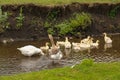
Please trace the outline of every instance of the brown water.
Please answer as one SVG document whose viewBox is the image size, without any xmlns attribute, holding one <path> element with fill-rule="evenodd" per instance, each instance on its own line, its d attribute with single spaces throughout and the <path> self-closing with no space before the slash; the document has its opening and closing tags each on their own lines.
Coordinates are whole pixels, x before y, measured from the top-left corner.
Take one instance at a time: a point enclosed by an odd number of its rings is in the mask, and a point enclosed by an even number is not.
<svg viewBox="0 0 120 80">
<path fill-rule="evenodd" d="M 94 37 L 96 41 L 97 38 L 98 40 L 99 38 L 100 42 L 99 48 L 90 49 L 77 52 L 71 49 L 61 49 L 64 55 L 64 57 L 58 62 L 60 63 L 53 63 L 53 60 L 50 59 L 49 56 L 40 56 L 38 55 L 30 57 L 26 57 L 21 54 L 16 48 L 31 44 L 37 47 L 44 45 L 46 41 L 50 41 L 49 40 L 33 41 L 24 41 L 14 42 L 6 44 L 0 43 L 0 75 L 6 75 L 20 73 L 25 72 L 36 71 L 46 69 L 56 68 L 57 67 L 70 66 L 76 63 L 76 62 L 80 62 L 82 59 L 87 58 L 91 58 L 95 60 L 97 62 L 107 62 L 120 61 L 120 34 L 118 35 L 113 35 L 110 37 L 114 40 L 113 41 L 112 45 L 105 45 L 104 43 L 103 36 L 98 36 Z M 71 39 L 70 41 L 78 42 L 81 40 L 79 39 Z"/>
</svg>

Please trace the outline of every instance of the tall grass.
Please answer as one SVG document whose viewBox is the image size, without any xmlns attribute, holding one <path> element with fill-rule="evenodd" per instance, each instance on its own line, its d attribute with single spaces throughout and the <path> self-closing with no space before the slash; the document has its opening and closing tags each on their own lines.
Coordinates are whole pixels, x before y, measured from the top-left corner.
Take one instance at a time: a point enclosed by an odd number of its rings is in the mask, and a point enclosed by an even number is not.
<svg viewBox="0 0 120 80">
<path fill-rule="evenodd" d="M 64 4 L 68 4 L 74 2 L 87 3 L 116 3 L 120 2 L 120 0 L 0 0 L 0 3 L 1 5 L 6 4 L 26 4 L 31 3 L 39 5 L 51 5 Z"/>
</svg>

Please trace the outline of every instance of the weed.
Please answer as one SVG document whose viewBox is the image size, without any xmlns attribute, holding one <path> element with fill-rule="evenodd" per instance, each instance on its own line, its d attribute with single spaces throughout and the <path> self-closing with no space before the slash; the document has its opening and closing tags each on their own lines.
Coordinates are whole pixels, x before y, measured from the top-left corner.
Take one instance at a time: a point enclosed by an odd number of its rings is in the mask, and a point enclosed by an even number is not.
<svg viewBox="0 0 120 80">
<path fill-rule="evenodd" d="M 24 17 L 22 11 L 23 11 L 22 8 L 21 6 L 19 15 L 20 16 L 16 17 L 17 24 L 16 22 L 16 29 L 20 29 L 23 25 Z"/>
<path fill-rule="evenodd" d="M 73 28 L 71 27 L 69 23 L 62 23 L 55 26 L 58 30 L 59 28 L 59 35 L 64 35 L 68 33 L 72 32 Z"/>
<path fill-rule="evenodd" d="M 59 10 L 52 10 L 54 11 L 49 11 L 47 15 L 47 21 L 55 21 L 59 12 Z"/>
<path fill-rule="evenodd" d="M 120 7 L 120 6 L 118 6 L 114 7 L 114 8 L 110 10 L 109 14 L 110 18 L 115 18 L 115 17 L 117 14 L 118 10 Z"/>
<path fill-rule="evenodd" d="M 4 28 L 5 29 L 9 28 L 9 23 L 7 22 L 8 18 L 8 13 L 7 12 L 3 12 L 0 6 L 0 32 L 4 32 Z"/>
<path fill-rule="evenodd" d="M 45 28 L 47 28 L 51 27 L 52 23 L 50 23 L 46 21 L 44 24 Z"/>
<path fill-rule="evenodd" d="M 78 13 L 73 14 L 73 17 L 68 19 L 69 20 L 65 20 L 62 22 L 57 24 L 56 20 L 57 18 L 57 13 L 59 12 L 55 11 L 57 12 L 52 12 L 47 15 L 48 16 L 44 24 L 45 28 L 47 28 L 48 33 L 50 33 L 54 34 L 54 32 L 57 32 L 59 36 L 60 35 L 72 34 L 76 34 L 79 32 L 76 32 L 80 29 L 84 30 L 90 25 L 92 21 L 91 22 L 91 18 L 90 14 L 86 13 L 83 12 L 78 14 Z"/>
<path fill-rule="evenodd" d="M 44 24 L 45 28 L 47 28 L 47 32 L 53 34 L 54 34 L 54 23 L 56 22 L 57 16 L 59 12 L 59 10 L 55 10 L 48 12 L 48 13 L 46 17 L 47 18 Z"/>
<path fill-rule="evenodd" d="M 45 28 L 47 28 L 47 32 L 50 34 L 54 34 L 53 27 L 52 28 L 52 23 L 50 23 L 46 21 L 44 24 Z"/>
<path fill-rule="evenodd" d="M 91 24 L 91 19 L 90 14 L 82 12 L 81 14 L 77 14 L 75 15 L 75 19 L 78 23 L 80 27 L 81 26 L 83 30 L 89 25 Z"/>
<path fill-rule="evenodd" d="M 55 31 L 54 32 L 53 28 L 50 28 L 47 30 L 48 34 L 52 34 L 53 35 Z"/>
<path fill-rule="evenodd" d="M 65 35 L 69 33 L 72 33 L 72 34 L 74 33 L 74 34 L 79 33 L 77 32 L 78 30 L 77 29 L 82 29 L 82 30 L 85 30 L 91 24 L 91 18 L 89 14 L 83 12 L 79 14 L 77 13 L 77 14 L 74 14 L 74 16 L 68 20 L 67 20 L 59 24 L 55 25 L 55 27 L 57 28 L 57 30 L 59 30 L 59 33 L 60 35 Z M 76 32 L 75 32 L 76 31 Z"/>
</svg>

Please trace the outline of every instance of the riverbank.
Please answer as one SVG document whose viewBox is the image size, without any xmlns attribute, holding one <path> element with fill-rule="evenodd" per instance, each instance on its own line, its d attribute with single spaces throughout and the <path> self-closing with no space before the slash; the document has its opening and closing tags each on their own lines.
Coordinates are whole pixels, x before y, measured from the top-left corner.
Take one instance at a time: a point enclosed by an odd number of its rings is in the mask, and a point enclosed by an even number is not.
<svg viewBox="0 0 120 80">
<path fill-rule="evenodd" d="M 120 78 L 120 71 L 119 66 L 120 68 L 120 62 L 103 63 L 94 63 L 93 60 L 90 60 L 86 59 L 84 60 L 79 64 L 78 64 L 73 67 L 55 68 L 57 69 L 46 70 L 35 72 L 25 73 L 19 74 L 8 76 L 0 76 L 0 80 L 37 80 L 35 79 L 40 80 L 56 80 L 60 79 L 65 80 L 80 80 L 78 79 L 85 80 L 107 80 L 105 79 L 112 80 L 119 80 Z"/>
<path fill-rule="evenodd" d="M 81 35 L 87 36 L 88 35 L 100 35 L 104 32 L 111 33 L 120 33 L 120 19 L 119 21 L 120 15 L 120 3 L 117 3 L 120 1 L 116 1 L 116 3 L 113 3 L 109 0 L 105 0 L 109 2 L 107 3 L 105 2 L 95 3 L 91 0 L 92 4 L 90 3 L 78 3 L 77 1 L 73 3 L 70 0 L 70 4 L 67 4 L 67 2 L 65 2 L 66 4 L 50 6 L 51 5 L 36 5 L 35 3 L 31 4 L 21 4 L 25 2 L 24 1 L 19 4 L 21 2 L 17 1 L 13 2 L 13 4 L 1 2 L 1 11 L 3 18 L 1 18 L 0 36 L 0 40 L 8 39 L 12 39 L 11 38 L 15 40 L 18 39 L 29 39 L 31 40 L 44 38 L 48 37 L 48 33 L 52 33 L 55 37 L 58 37 L 59 36 L 64 38 L 64 36 L 81 37 Z M 76 18 L 76 16 L 77 14 L 80 18 Z M 6 11 L 8 13 L 5 15 Z M 33 2 L 29 2 L 27 3 L 31 3 Z M 82 18 L 83 18 L 82 21 L 81 19 Z M 79 22 L 80 20 L 81 20 L 81 22 Z M 89 20 L 89 24 L 88 22 Z"/>
</svg>

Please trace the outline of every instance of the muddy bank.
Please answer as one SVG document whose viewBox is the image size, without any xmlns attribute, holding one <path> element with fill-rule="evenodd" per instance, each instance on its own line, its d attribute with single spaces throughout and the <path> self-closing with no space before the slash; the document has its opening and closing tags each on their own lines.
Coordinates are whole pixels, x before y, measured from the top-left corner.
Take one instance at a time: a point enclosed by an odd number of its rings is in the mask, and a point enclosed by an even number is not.
<svg viewBox="0 0 120 80">
<path fill-rule="evenodd" d="M 74 3 L 67 5 L 49 6 L 41 6 L 32 4 L 20 5 L 2 5 L 1 7 L 3 12 L 8 12 L 9 16 L 8 17 L 9 27 L 5 29 L 2 29 L 5 31 L 0 32 L 0 39 L 10 38 L 17 39 L 39 39 L 45 37 L 47 37 L 47 31 L 45 27 L 44 28 L 44 24 L 48 17 L 48 14 L 51 12 L 57 12 L 56 16 L 56 20 L 57 22 L 61 22 L 68 18 L 74 13 L 81 12 L 85 12 L 91 14 L 92 18 L 92 24 L 87 27 L 89 28 L 85 30 L 82 35 L 89 35 L 87 34 L 94 35 L 98 35 L 104 32 L 111 33 L 120 33 L 120 3 L 116 4 L 106 4 L 108 3 L 102 4 L 97 3 L 91 4 L 87 4 Z M 22 27 L 19 28 L 21 29 L 16 29 L 17 21 L 16 23 L 16 18 L 19 14 L 20 13 L 20 9 L 22 6 L 24 19 Z M 55 36 L 58 36 L 58 34 L 55 34 Z"/>
</svg>

